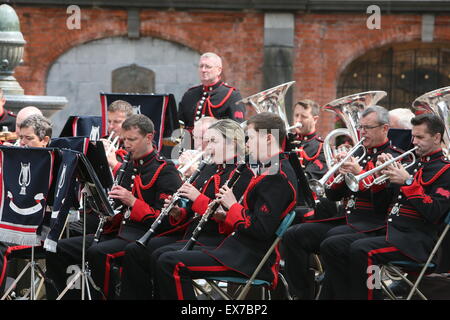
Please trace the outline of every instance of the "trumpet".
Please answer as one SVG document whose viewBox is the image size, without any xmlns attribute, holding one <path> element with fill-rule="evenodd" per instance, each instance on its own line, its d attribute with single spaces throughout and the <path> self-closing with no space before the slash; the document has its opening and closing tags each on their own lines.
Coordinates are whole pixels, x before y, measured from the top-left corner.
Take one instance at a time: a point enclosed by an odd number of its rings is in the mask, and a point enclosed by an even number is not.
<svg viewBox="0 0 450 320">
<path fill-rule="evenodd" d="M 113 131 L 112 130 L 107 140 L 109 142 L 109 146 L 106 152 L 106 156 L 107 155 L 113 151 L 116 151 L 119 147 L 119 137 L 120 136 L 116 135 L 113 140 L 112 137 L 115 132 Z"/>
<path fill-rule="evenodd" d="M 161 224 L 164 217 L 168 216 L 170 212 L 178 202 L 178 201 L 182 199 L 178 191 L 173 194 L 171 201 L 168 206 L 161 210 L 159 215 L 152 224 L 149 230 L 139 239 L 135 241 L 139 246 L 144 247 L 149 239 L 154 233 L 159 225 Z M 208 157 L 202 161 L 196 170 L 189 178 L 186 183 L 193 183 L 199 175 L 205 166 L 210 162 L 211 158 Z"/>
<path fill-rule="evenodd" d="M 184 181 L 186 179 L 185 174 L 190 167 L 191 167 L 199 161 L 205 153 L 205 151 L 191 150 L 185 150 L 186 153 L 188 151 L 193 152 L 197 152 L 197 153 L 188 163 L 180 165 L 180 166 L 178 169 L 179 172 L 182 176 Z"/>
<path fill-rule="evenodd" d="M 364 157 L 366 152 L 364 147 L 362 144 L 365 139 L 364 136 L 347 154 L 341 161 L 333 165 L 333 166 L 320 180 L 314 179 L 310 180 L 309 185 L 312 191 L 314 191 L 318 196 L 322 196 L 324 194 L 325 190 L 326 183 L 328 180 L 349 158 L 355 154 L 358 149 L 363 148 L 363 155 L 358 158 L 358 161 Z M 341 181 L 343 178 L 342 174 L 340 174 L 335 178 L 334 183 L 337 181 Z"/>
<path fill-rule="evenodd" d="M 370 188 L 374 184 L 380 184 L 384 182 L 390 178 L 385 174 L 380 176 L 376 178 L 370 183 L 365 182 L 364 179 L 372 175 L 377 172 L 382 170 L 393 163 L 409 155 L 413 156 L 412 157 L 412 161 L 407 164 L 403 164 L 403 167 L 406 169 L 413 165 L 416 160 L 414 152 L 418 147 L 417 146 L 400 155 L 387 161 L 380 165 L 362 174 L 356 175 L 349 173 L 345 175 L 345 181 L 347 185 L 351 191 L 356 192 L 359 190 L 359 184 L 362 180 L 365 188 Z"/>
</svg>

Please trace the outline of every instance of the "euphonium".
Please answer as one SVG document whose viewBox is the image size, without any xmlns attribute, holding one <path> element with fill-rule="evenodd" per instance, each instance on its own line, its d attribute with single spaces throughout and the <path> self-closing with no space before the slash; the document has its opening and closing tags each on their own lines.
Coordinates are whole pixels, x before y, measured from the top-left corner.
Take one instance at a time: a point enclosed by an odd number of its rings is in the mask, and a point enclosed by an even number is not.
<svg viewBox="0 0 450 320">
<path fill-rule="evenodd" d="M 136 243 L 141 246 L 145 247 L 148 240 L 154 233 L 159 225 L 161 224 L 164 217 L 168 216 L 170 212 L 178 202 L 181 198 L 179 191 L 174 193 L 170 202 L 164 209 L 162 209 L 159 215 L 152 224 L 150 228 L 140 239 L 136 240 Z M 190 184 L 194 182 L 200 173 L 207 164 L 211 161 L 211 157 L 208 157 L 202 161 L 194 173 L 190 176 L 186 182 Z"/>
<path fill-rule="evenodd" d="M 412 155 L 412 161 L 407 164 L 403 164 L 404 168 L 408 168 L 414 164 L 416 160 L 414 153 L 414 151 L 419 147 L 415 147 L 411 149 L 396 157 L 384 162 L 384 163 L 364 173 L 357 175 L 351 173 L 345 174 L 345 181 L 347 185 L 351 191 L 356 192 L 359 190 L 359 185 L 362 180 L 365 188 L 370 188 L 374 184 L 380 184 L 384 182 L 390 178 L 386 174 L 382 175 L 376 178 L 370 183 L 365 182 L 364 179 L 382 170 L 393 163 L 399 160 L 404 158 L 405 156 Z"/>
<path fill-rule="evenodd" d="M 446 150 L 446 156 L 449 157 L 450 141 L 450 130 L 449 125 L 450 117 L 449 119 L 450 109 L 449 105 L 450 103 L 450 86 L 446 87 L 440 88 L 424 94 L 421 96 L 415 99 L 412 105 L 413 109 L 417 110 L 421 110 L 432 113 L 438 116 L 443 122 L 445 126 L 445 130 L 443 138 Z"/>
<path fill-rule="evenodd" d="M 362 147 L 364 151 L 362 156 L 359 157 L 358 160 L 365 156 L 365 150 L 361 143 L 356 126 L 359 121 L 360 113 L 361 112 L 368 107 L 376 104 L 380 100 L 388 94 L 384 91 L 369 91 L 354 94 L 333 100 L 322 107 L 323 110 L 332 112 L 338 115 L 345 124 L 347 128 L 339 128 L 332 131 L 325 137 L 323 146 L 326 163 L 329 168 L 333 167 L 335 163 L 331 146 L 331 141 L 338 136 L 349 136 L 353 142 L 354 146 Z M 339 175 L 335 178 L 333 183 L 337 183 L 342 181 L 343 175 Z M 356 151 L 354 147 L 352 150 L 352 155 Z M 339 164 L 343 164 L 342 160 Z M 322 181 L 325 182 L 329 179 Z M 339 168 L 337 167 L 335 171 Z"/>
</svg>

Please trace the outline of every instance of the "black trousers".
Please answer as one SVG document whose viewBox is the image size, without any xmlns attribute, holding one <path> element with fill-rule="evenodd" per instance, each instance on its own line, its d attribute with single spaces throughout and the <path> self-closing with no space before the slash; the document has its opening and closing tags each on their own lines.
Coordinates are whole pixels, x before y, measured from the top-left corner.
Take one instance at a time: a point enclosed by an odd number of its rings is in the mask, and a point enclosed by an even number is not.
<svg viewBox="0 0 450 320">
<path fill-rule="evenodd" d="M 94 243 L 94 235 L 86 235 L 86 260 L 88 263 L 94 283 L 102 290 L 102 294 L 92 289 L 90 291 L 94 299 L 101 299 L 104 293 L 104 299 L 111 295 L 110 279 L 112 262 L 116 259 L 124 255 L 124 251 L 129 241 L 110 235 L 102 235 L 98 243 Z M 55 299 L 64 289 L 70 280 L 72 271 L 77 270 L 69 266 L 81 265 L 83 237 L 75 237 L 59 240 L 56 253 L 46 252 L 46 273 L 47 277 L 53 280 L 54 286 L 46 283 L 46 293 L 49 300 Z M 71 292 L 64 298 L 69 299 L 79 299 L 79 292 Z"/>
<path fill-rule="evenodd" d="M 280 248 L 284 262 L 284 272 L 289 288 L 290 294 L 300 299 L 314 299 L 314 272 L 309 270 L 311 254 L 320 252 L 320 245 L 329 230 L 343 223 L 341 220 L 329 221 L 310 223 L 305 223 L 291 226 L 286 232 L 283 237 Z"/>
<path fill-rule="evenodd" d="M 353 243 L 359 240 L 368 239 L 372 237 L 379 236 L 384 237 L 384 230 L 375 231 L 366 233 L 359 232 L 349 226 L 345 225 L 334 228 L 327 233 L 326 238 L 321 244 L 320 248 L 321 256 L 324 265 L 325 273 L 321 299 L 350 299 L 353 295 L 350 291 L 350 284 L 354 275 L 349 271 L 350 257 L 350 249 Z"/>
<path fill-rule="evenodd" d="M 193 279 L 201 279 L 207 276 L 242 276 L 242 275 L 217 262 L 216 260 L 200 250 L 194 250 L 190 251 L 171 251 L 162 253 L 159 257 L 155 265 L 155 279 L 159 289 L 160 298 L 166 300 L 195 300 L 196 298 L 192 282 Z"/>
<path fill-rule="evenodd" d="M 151 264 L 152 262 L 152 254 L 158 249 L 162 247 L 169 247 L 169 245 L 173 244 L 178 240 L 179 236 L 167 236 L 163 237 L 157 237 L 150 240 L 145 247 L 139 245 L 135 243 L 130 243 L 125 249 L 125 254 L 123 258 L 121 282 L 120 299 L 127 300 L 149 300 L 153 298 L 153 280 Z"/>
</svg>

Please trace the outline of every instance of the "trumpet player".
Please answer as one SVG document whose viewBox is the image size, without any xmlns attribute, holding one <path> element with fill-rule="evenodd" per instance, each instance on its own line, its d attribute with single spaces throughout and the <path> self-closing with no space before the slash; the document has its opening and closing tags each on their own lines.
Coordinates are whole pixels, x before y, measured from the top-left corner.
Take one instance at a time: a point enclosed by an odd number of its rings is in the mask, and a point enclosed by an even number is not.
<svg viewBox="0 0 450 320">
<path fill-rule="evenodd" d="M 286 134 L 284 121 L 278 116 L 272 113 L 262 112 L 249 119 L 248 124 L 248 139 L 247 143 L 251 158 L 259 162 L 259 166 L 246 191 L 242 203 L 239 203 L 232 189 L 226 186 L 222 187 L 217 194 L 226 213 L 222 219 L 218 218 L 224 228 L 230 232 L 223 242 L 215 248 L 207 248 L 203 250 L 163 252 L 157 260 L 155 277 L 162 299 L 196 299 L 192 285 L 192 279 L 202 278 L 208 275 L 235 276 L 250 276 L 267 250 L 275 239 L 275 232 L 281 220 L 296 204 L 297 183 L 295 173 L 288 160 L 282 153 L 281 146 Z M 262 269 L 258 277 L 268 281 L 273 281 L 275 276 L 272 271 L 279 258 L 277 250 L 269 259 Z"/>
<path fill-rule="evenodd" d="M 158 236 L 149 241 L 146 248 L 135 245 L 129 245 L 126 249 L 124 258 L 121 289 L 121 299 L 152 299 L 152 289 L 158 298 L 158 290 L 152 287 L 155 263 L 160 254 L 167 251 L 174 251 L 183 248 L 186 242 L 191 236 L 198 223 L 199 218 L 191 220 L 194 212 L 201 216 L 206 212 L 209 203 L 214 199 L 220 188 L 235 172 L 238 160 L 243 154 L 244 138 L 244 133 L 239 124 L 231 119 L 217 120 L 207 129 L 203 138 L 208 142 L 205 151 L 211 158 L 212 164 L 206 166 L 200 173 L 197 179 L 191 184 L 185 182 L 177 192 L 185 199 L 190 201 L 186 206 L 175 206 L 170 213 L 170 223 L 183 233 L 172 233 L 166 236 Z M 202 232 L 198 239 L 197 248 L 215 247 L 220 244 L 229 232 L 224 226 L 223 222 L 216 216 L 202 227 Z M 241 197 L 248 185 L 253 174 L 248 167 L 241 174 L 234 188 L 235 197 Z M 173 198 L 167 197 L 165 207 Z"/>
<path fill-rule="evenodd" d="M 101 139 L 104 145 L 109 165 L 114 174 L 119 169 L 122 162 L 123 162 L 123 158 L 126 153 L 124 147 L 122 139 L 121 141 L 122 124 L 125 120 L 133 114 L 133 109 L 130 103 L 122 100 L 116 100 L 109 105 L 107 109 L 108 118 L 108 131 L 109 135 L 107 138 Z"/>
<path fill-rule="evenodd" d="M 107 298 L 111 297 L 112 289 L 109 282 L 112 263 L 116 257 L 123 255 L 123 251 L 129 243 L 133 243 L 145 233 L 149 226 L 159 214 L 166 198 L 175 192 L 182 183 L 174 164 L 158 154 L 153 145 L 154 131 L 154 126 L 152 121 L 144 115 L 132 115 L 123 122 L 121 132 L 124 139 L 124 146 L 127 152 L 131 153 L 130 166 L 125 172 L 124 184 L 115 186 L 110 192 L 109 196 L 120 201 L 126 210 L 115 215 L 109 223 L 110 232 L 103 232 L 100 237 L 99 242 L 94 242 L 94 234 L 86 235 L 86 256 L 90 267 L 93 280 Z M 83 237 L 72 237 L 58 241 L 57 253 L 46 252 L 47 276 L 54 281 L 59 292 L 64 288 L 67 278 L 67 266 L 81 262 L 83 243 Z M 47 285 L 46 290 L 48 299 L 53 299 L 57 296 L 55 290 L 51 285 Z M 100 294 L 96 293 L 95 297 L 99 298 Z"/>
<path fill-rule="evenodd" d="M 385 234 L 359 239 L 351 243 L 347 251 L 339 253 L 339 257 L 333 264 L 334 274 L 349 281 L 346 287 L 350 299 L 374 299 L 374 291 L 366 285 L 368 275 L 367 271 L 369 266 L 386 263 L 395 260 L 409 260 L 421 263 L 426 261 L 436 241 L 442 220 L 450 209 L 450 162 L 445 159 L 441 147 L 441 143 L 444 132 L 444 124 L 438 116 L 430 114 L 423 114 L 412 118 L 412 142 L 415 147 L 416 162 L 406 170 L 403 165 L 394 162 L 379 173 L 386 175 L 390 179 L 371 189 L 376 210 L 387 213 Z M 392 158 L 392 155 L 381 155 L 378 165 Z M 341 266 L 345 263 L 345 273 Z"/>
<path fill-rule="evenodd" d="M 293 124 L 301 123 L 301 126 L 294 129 L 295 130 L 297 145 L 297 151 L 301 165 L 304 169 L 307 178 L 320 179 L 327 170 L 327 167 L 323 150 L 323 139 L 319 137 L 316 131 L 316 125 L 319 118 L 320 108 L 316 102 L 308 99 L 304 99 L 297 102 L 294 107 L 293 118 Z"/>
</svg>

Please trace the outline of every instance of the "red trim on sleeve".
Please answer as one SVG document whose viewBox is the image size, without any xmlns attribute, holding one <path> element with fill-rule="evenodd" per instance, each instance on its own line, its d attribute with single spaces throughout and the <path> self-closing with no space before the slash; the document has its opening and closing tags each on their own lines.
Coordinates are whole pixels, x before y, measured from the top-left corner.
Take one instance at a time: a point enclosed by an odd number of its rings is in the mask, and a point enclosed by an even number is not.
<svg viewBox="0 0 450 320">
<path fill-rule="evenodd" d="M 186 208 L 179 208 L 180 212 L 180 217 L 177 219 L 169 215 L 169 221 L 172 226 L 178 225 L 181 222 L 185 220 L 187 215 L 187 211 Z"/>
<path fill-rule="evenodd" d="M 208 205 L 211 200 L 210 198 L 203 194 L 200 194 L 195 200 L 192 205 L 192 210 L 197 213 L 201 215 L 203 215 L 206 211 L 208 207 Z"/>
<path fill-rule="evenodd" d="M 238 203 L 234 203 L 229 209 L 226 215 L 226 218 L 224 222 L 224 229 L 227 230 L 233 230 L 235 226 L 238 222 L 243 220 L 245 219 L 243 215 L 242 216 L 242 211 L 246 209 L 240 204 Z"/>
<path fill-rule="evenodd" d="M 144 201 L 140 199 L 136 199 L 131 211 L 130 218 L 132 220 L 139 222 L 143 221 L 145 217 L 151 218 L 155 218 L 159 215 L 160 211 L 156 210 L 151 207 Z"/>
</svg>

